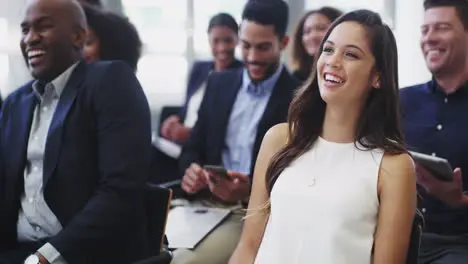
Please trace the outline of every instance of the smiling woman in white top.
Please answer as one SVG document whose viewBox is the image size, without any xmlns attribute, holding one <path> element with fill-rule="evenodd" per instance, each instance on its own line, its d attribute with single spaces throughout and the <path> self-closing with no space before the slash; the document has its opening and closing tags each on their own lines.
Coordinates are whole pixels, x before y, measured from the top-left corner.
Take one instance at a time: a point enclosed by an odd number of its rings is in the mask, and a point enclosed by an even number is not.
<svg viewBox="0 0 468 264">
<path fill-rule="evenodd" d="M 327 33 L 318 52 L 316 67 L 313 71 L 314 78 L 304 87 L 291 104 L 288 123 L 275 126 L 266 135 L 257 160 L 249 206 L 250 214 L 246 219 L 240 243 L 229 263 L 283 264 L 288 263 L 355 264 L 386 263 L 405 264 L 413 219 L 416 211 L 416 183 L 413 162 L 404 147 L 399 123 L 397 51 L 395 40 L 390 28 L 383 23 L 379 15 L 367 10 L 358 10 L 344 15 L 335 22 Z"/>
</svg>

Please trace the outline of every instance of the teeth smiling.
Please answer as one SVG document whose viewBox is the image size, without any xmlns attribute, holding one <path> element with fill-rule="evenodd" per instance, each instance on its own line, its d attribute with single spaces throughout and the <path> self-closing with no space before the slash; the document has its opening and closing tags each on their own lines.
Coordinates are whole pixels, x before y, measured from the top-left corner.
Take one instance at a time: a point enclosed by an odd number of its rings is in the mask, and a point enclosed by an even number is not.
<svg viewBox="0 0 468 264">
<path fill-rule="evenodd" d="M 29 50 L 27 54 L 29 58 L 34 58 L 32 57 L 40 56 L 45 54 L 45 51 L 41 50 Z"/>
<path fill-rule="evenodd" d="M 345 81 L 340 78 L 336 76 L 329 74 L 325 74 L 325 80 L 328 81 L 334 82 L 337 83 L 342 83 Z"/>
</svg>

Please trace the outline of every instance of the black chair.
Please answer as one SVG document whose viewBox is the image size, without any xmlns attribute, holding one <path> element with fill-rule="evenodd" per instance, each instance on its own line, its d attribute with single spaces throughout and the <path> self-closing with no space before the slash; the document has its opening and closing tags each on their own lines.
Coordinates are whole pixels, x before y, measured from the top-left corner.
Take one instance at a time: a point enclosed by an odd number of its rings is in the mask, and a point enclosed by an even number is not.
<svg viewBox="0 0 468 264">
<path fill-rule="evenodd" d="M 181 180 L 176 180 L 172 181 L 159 184 L 157 185 L 163 188 L 167 188 L 172 190 L 173 194 L 173 199 L 182 198 L 188 198 L 186 193 L 182 190 L 181 185 Z"/>
<path fill-rule="evenodd" d="M 146 187 L 145 207 L 148 219 L 147 228 L 148 241 L 150 258 L 136 262 L 135 264 L 169 264 L 172 259 L 172 253 L 167 248 L 168 243 L 165 235 L 165 231 L 170 205 L 172 198 L 172 190 L 167 188 L 160 187 L 160 186 L 148 183 Z"/>
<path fill-rule="evenodd" d="M 154 184 L 159 184 L 167 182 L 172 181 L 178 178 L 179 174 L 178 164 L 178 160 L 171 157 L 159 150 L 156 146 L 152 145 L 151 163 L 149 181 Z"/>
<path fill-rule="evenodd" d="M 418 209 L 417 211 L 413 223 L 411 235 L 410 244 L 408 252 L 407 260 L 406 264 L 418 264 L 418 260 L 421 241 L 422 230 L 424 226 L 424 218 L 422 214 Z"/>
</svg>

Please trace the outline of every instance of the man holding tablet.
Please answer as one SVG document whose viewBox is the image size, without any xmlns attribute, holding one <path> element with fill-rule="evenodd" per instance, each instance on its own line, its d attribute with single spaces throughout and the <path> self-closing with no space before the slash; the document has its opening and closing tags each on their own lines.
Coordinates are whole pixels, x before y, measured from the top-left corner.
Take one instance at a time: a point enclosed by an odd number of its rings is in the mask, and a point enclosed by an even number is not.
<svg viewBox="0 0 468 264">
<path fill-rule="evenodd" d="M 401 100 L 403 111 L 405 137 L 409 148 L 412 151 L 446 159 L 450 166 L 442 160 L 432 160 L 432 165 L 424 162 L 430 159 L 414 155 L 417 166 L 420 199 L 419 208 L 424 215 L 426 224 L 422 238 L 420 257 L 420 264 L 455 264 L 468 263 L 468 197 L 465 192 L 468 191 L 468 1 L 452 0 L 424 0 L 424 21 L 421 27 L 421 47 L 428 68 L 434 77 L 427 83 L 401 89 Z M 454 169 L 452 174 L 444 177 L 433 170 L 437 168 L 450 168 Z M 461 173 L 465 173 L 464 180 Z"/>
</svg>

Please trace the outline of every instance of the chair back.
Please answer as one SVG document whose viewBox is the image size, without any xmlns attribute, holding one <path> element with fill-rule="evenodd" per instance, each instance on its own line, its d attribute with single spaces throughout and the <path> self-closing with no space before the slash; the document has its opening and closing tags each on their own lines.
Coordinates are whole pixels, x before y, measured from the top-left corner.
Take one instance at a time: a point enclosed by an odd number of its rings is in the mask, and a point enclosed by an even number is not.
<svg viewBox="0 0 468 264">
<path fill-rule="evenodd" d="M 408 248 L 407 264 L 418 264 L 418 260 L 421 241 L 422 230 L 424 226 L 424 218 L 422 214 L 418 209 L 417 211 L 413 222 L 409 250 Z"/>
<path fill-rule="evenodd" d="M 147 225 L 149 253 L 153 256 L 159 255 L 162 251 L 164 247 L 165 237 L 165 230 L 171 201 L 172 197 L 172 189 L 164 188 L 154 184 L 147 183 L 146 188 L 146 193 L 145 202 L 146 212 L 148 219 Z"/>
</svg>

